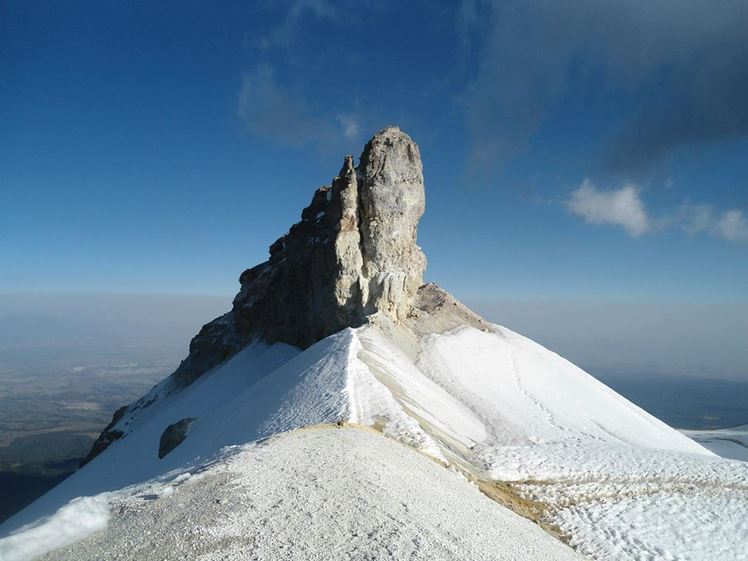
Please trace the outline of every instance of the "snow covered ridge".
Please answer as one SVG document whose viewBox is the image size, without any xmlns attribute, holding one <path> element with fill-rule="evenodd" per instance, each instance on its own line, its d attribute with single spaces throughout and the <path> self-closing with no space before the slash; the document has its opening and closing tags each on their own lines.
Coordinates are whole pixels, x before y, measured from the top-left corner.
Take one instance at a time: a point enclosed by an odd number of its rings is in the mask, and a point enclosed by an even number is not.
<svg viewBox="0 0 748 561">
<path fill-rule="evenodd" d="M 156 407 L 142 409 L 134 420 L 120 426 L 130 434 L 3 526 L 4 532 L 51 513 L 76 497 L 114 491 L 174 472 L 195 472 L 204 464 L 224 457 L 223 448 L 260 440 L 284 431 L 324 423 L 350 422 L 372 427 L 464 474 L 489 495 L 537 522 L 592 559 L 714 559 L 713 551 L 721 551 L 719 559 L 744 559 L 748 534 L 748 464 L 718 458 L 621 397 L 560 357 L 527 339 L 497 325 L 487 332 L 468 327 L 422 337 L 417 355 L 375 325 L 334 334 L 304 351 L 282 344 L 254 344 L 180 392 L 168 395 Z M 185 417 L 195 418 L 185 440 L 163 459 L 158 458 L 159 438 L 165 427 Z M 686 540 L 681 531 L 689 527 L 695 539 Z M 314 488 L 293 491 L 308 497 Z"/>
<path fill-rule="evenodd" d="M 465 479 L 397 443 L 375 433 L 355 429 L 317 426 L 312 429 L 285 433 L 260 443 L 226 449 L 219 460 L 195 473 L 186 472 L 170 480 L 131 488 L 109 496 L 112 511 L 107 528 L 71 546 L 64 546 L 41 558 L 50 561 L 78 561 L 82 559 L 112 559 L 139 561 L 144 559 L 257 560 L 362 559 L 469 560 L 473 559 L 567 561 L 579 559 L 572 550 L 542 531 L 539 527 L 485 497 Z M 6 561 L 21 561 L 28 558 L 12 552 Z"/>
<path fill-rule="evenodd" d="M 436 559 L 594 559 L 600 561 L 745 561 L 748 550 L 748 463 L 724 459 L 654 418 L 561 357 L 511 330 L 488 323 L 434 284 L 419 285 L 426 261 L 416 242 L 416 226 L 424 208 L 424 184 L 418 148 L 406 134 L 392 126 L 374 136 L 356 168 L 350 156 L 330 186 L 319 189 L 297 225 L 270 247 L 270 260 L 245 271 L 231 311 L 204 326 L 178 370 L 135 403 L 120 410 L 102 434 L 84 467 L 0 527 L 0 560 L 144 558 L 235 559 L 419 558 Z M 318 431 L 320 425 L 359 427 Z"/>
</svg>

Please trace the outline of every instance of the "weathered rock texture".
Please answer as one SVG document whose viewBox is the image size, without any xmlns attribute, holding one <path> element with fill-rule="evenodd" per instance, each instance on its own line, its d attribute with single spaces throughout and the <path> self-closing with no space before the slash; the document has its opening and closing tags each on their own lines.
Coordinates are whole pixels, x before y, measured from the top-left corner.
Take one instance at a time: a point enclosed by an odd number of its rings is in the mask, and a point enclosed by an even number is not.
<svg viewBox="0 0 748 561">
<path fill-rule="evenodd" d="M 189 356 L 173 375 L 182 384 L 189 383 L 208 369 L 225 360 L 255 338 L 305 347 L 344 328 L 363 324 L 368 316 L 379 312 L 400 323 L 408 316 L 422 279 L 427 260 L 416 242 L 417 224 L 425 209 L 425 195 L 421 161 L 417 144 L 395 126 L 378 133 L 366 146 L 357 168 L 351 156 L 346 157 L 341 171 L 331 184 L 316 191 L 309 206 L 303 210 L 300 222 L 291 227 L 290 231 L 271 245 L 269 260 L 246 271 L 240 277 L 241 289 L 230 312 L 203 327 L 191 343 Z"/>
<path fill-rule="evenodd" d="M 301 347 L 306 347 L 346 327 L 356 327 L 371 321 L 402 337 L 414 339 L 416 333 L 451 328 L 465 322 L 485 327 L 485 323 L 435 285 L 422 286 L 426 259 L 416 242 L 417 225 L 425 209 L 424 183 L 419 149 L 409 136 L 394 126 L 377 133 L 366 146 L 356 168 L 352 156 L 347 156 L 340 172 L 331 184 L 316 190 L 309 206 L 303 210 L 300 221 L 270 247 L 267 261 L 243 272 L 240 277 L 241 288 L 234 300 L 231 311 L 205 325 L 191 342 L 188 356 L 166 382 L 159 386 L 168 393 L 184 387 L 255 340 L 282 342 Z M 96 442 L 87 460 L 91 459 L 123 435 L 117 422 L 124 415 L 123 410 Z M 148 407 L 162 394 L 160 390 L 152 392 L 128 407 L 122 426 L 140 409 Z M 166 445 L 182 438 L 180 427 L 170 427 Z"/>
<path fill-rule="evenodd" d="M 115 411 L 109 424 L 104 429 L 93 444 L 91 449 L 86 457 L 81 461 L 80 466 L 81 467 L 89 462 L 98 455 L 110 445 L 124 436 L 124 432 L 114 428 L 123 417 L 129 406 L 122 406 Z"/>
</svg>

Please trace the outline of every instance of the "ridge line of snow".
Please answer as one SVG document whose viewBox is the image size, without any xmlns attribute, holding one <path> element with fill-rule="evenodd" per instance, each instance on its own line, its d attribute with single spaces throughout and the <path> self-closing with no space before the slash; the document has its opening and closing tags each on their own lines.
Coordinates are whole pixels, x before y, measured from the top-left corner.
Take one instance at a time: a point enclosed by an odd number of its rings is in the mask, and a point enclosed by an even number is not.
<svg viewBox="0 0 748 561">
<path fill-rule="evenodd" d="M 347 413 L 345 415 L 349 423 L 360 423 L 362 415 L 362 410 L 355 388 L 354 374 L 353 373 L 358 353 L 361 348 L 361 344 L 354 330 L 350 329 L 350 338 L 346 368 L 346 381 L 345 392 L 347 396 Z"/>
</svg>

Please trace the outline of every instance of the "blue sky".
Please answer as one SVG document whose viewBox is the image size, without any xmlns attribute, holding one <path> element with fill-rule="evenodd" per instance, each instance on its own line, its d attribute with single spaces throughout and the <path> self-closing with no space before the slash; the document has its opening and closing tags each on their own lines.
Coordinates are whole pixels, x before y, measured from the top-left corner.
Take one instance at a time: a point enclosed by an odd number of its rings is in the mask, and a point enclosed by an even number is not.
<svg viewBox="0 0 748 561">
<path fill-rule="evenodd" d="M 387 124 L 398 124 L 421 145 L 427 184 L 427 208 L 418 237 L 429 259 L 428 277 L 468 300 L 573 298 L 744 304 L 748 301 L 748 52 L 744 37 L 748 16 L 745 2 L 681 0 L 614 2 L 594 0 L 517 2 L 335 2 L 324 0 L 294 0 L 268 3 L 128 2 L 2 2 L 0 23 L 0 292 L 89 292 L 234 294 L 240 271 L 265 259 L 268 246 L 296 220 L 317 186 L 331 181 L 347 152 L 358 155 L 369 136 Z"/>
</svg>

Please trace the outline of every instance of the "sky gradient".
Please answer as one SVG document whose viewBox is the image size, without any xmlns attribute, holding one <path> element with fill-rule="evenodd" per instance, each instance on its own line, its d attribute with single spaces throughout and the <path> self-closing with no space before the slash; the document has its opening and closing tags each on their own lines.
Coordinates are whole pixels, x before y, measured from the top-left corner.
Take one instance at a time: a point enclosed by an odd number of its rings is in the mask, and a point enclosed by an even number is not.
<svg viewBox="0 0 748 561">
<path fill-rule="evenodd" d="M 748 300 L 748 46 L 748 5 L 743 1 L 545 0 L 521 2 L 345 2 L 295 0 L 279 2 L 43 2 L 2 2 L 0 18 L 0 293 L 77 292 L 234 295 L 241 270 L 267 259 L 267 247 L 296 221 L 316 188 L 336 175 L 347 152 L 358 156 L 367 138 L 387 124 L 397 124 L 419 143 L 424 163 L 428 206 L 418 238 L 430 262 L 426 277 L 469 301 L 541 300 L 654 303 L 744 310 Z"/>
</svg>

